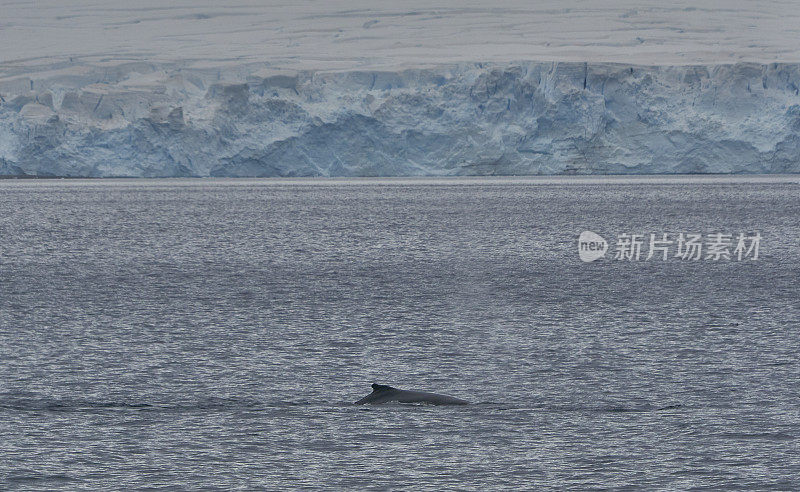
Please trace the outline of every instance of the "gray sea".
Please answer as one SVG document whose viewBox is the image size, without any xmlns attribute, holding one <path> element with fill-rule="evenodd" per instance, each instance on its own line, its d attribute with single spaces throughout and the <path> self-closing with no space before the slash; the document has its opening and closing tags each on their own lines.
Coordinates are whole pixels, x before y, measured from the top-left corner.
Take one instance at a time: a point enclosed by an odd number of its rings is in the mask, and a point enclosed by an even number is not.
<svg viewBox="0 0 800 492">
<path fill-rule="evenodd" d="M 278 180 L 11 180 L 0 182 L 0 489 L 126 490 L 131 489 L 594 489 L 800 489 L 800 177 L 722 177 L 590 178 L 537 178 Z M 760 234 L 759 257 L 684 260 L 672 254 L 646 259 L 650 233 L 675 239 L 680 233 L 717 234 Z M 462 407 L 396 404 L 354 407 L 373 382 L 452 395 L 473 403 Z M 587 264 L 578 257 L 578 235 L 588 229 L 609 241 L 607 256 Z M 640 259 L 614 259 L 623 233 L 645 236 Z"/>
</svg>

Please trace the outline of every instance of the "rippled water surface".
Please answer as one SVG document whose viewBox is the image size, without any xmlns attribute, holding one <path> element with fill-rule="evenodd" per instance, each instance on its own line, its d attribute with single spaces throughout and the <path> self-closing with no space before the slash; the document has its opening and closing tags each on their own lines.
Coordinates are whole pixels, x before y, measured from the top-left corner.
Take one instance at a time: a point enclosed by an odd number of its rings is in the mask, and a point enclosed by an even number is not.
<svg viewBox="0 0 800 492">
<path fill-rule="evenodd" d="M 797 179 L 576 179 L 530 179 L 265 181 L 260 180 L 0 181 L 0 488 L 81 489 L 160 487 L 191 488 L 590 488 L 594 487 L 800 489 L 800 286 L 800 186 Z M 763 237 L 758 261 L 579 261 L 576 237 L 589 229 L 611 240 L 622 233 L 759 232 Z M 474 402 L 465 408 L 404 405 L 357 407 L 350 404 L 368 393 L 372 382 L 445 393 Z"/>
</svg>

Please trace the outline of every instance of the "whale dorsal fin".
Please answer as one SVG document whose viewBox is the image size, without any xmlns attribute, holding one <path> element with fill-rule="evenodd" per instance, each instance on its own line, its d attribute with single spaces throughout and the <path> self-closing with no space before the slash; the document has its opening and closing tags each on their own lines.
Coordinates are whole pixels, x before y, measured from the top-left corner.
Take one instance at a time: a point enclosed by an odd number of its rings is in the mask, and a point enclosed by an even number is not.
<svg viewBox="0 0 800 492">
<path fill-rule="evenodd" d="M 380 392 L 392 390 L 396 389 L 392 387 L 387 385 L 382 385 L 374 383 L 371 385 L 373 392 Z"/>
</svg>

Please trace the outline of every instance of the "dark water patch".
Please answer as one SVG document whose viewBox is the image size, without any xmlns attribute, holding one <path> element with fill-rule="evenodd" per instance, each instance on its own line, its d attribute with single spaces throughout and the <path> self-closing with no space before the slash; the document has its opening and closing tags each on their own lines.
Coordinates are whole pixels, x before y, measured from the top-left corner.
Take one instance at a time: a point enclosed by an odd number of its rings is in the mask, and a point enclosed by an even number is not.
<svg viewBox="0 0 800 492">
<path fill-rule="evenodd" d="M 787 433 L 779 432 L 758 432 L 752 433 L 730 432 L 721 433 L 716 436 L 736 441 L 762 440 L 773 441 L 792 441 L 796 440 L 796 436 Z"/>
</svg>

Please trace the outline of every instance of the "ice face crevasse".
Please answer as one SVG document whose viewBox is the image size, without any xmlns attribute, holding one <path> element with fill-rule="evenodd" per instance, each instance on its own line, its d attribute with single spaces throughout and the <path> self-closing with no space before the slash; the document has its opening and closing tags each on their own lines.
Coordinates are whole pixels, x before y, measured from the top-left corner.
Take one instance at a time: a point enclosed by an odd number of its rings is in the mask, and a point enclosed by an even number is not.
<svg viewBox="0 0 800 492">
<path fill-rule="evenodd" d="M 47 75 L 21 74 L 0 80 L 0 175 L 111 176 L 360 176 L 651 173 L 800 173 L 800 64 L 748 64 L 651 67 L 596 63 L 533 63 L 469 64 L 391 71 L 310 72 L 272 72 L 257 64 L 227 71 L 223 82 L 218 71 L 145 63 L 122 64 L 113 70 L 85 67 L 76 72 L 52 70 Z"/>
</svg>

